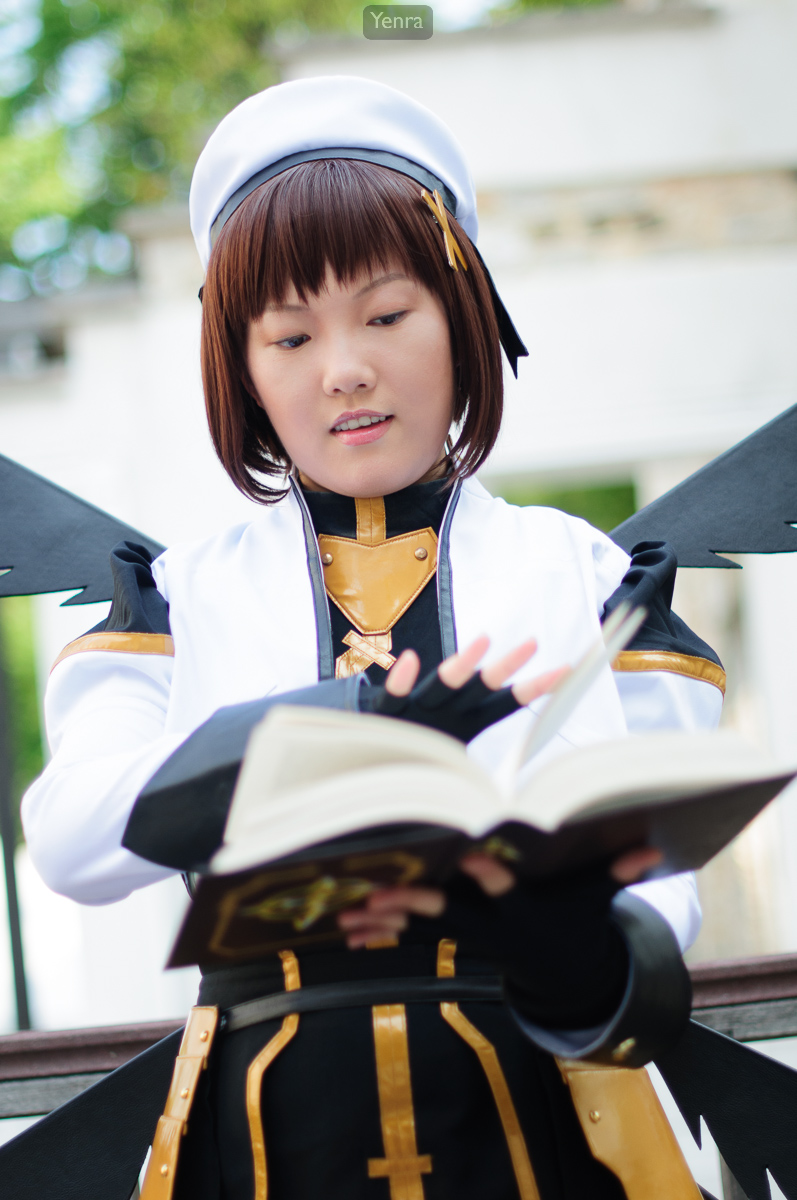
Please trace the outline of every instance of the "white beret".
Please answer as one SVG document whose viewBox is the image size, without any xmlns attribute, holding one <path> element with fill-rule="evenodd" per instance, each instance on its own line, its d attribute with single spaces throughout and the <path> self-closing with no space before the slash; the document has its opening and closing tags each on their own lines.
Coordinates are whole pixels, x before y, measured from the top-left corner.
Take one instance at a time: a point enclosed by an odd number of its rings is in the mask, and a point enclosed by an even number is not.
<svg viewBox="0 0 797 1200">
<path fill-rule="evenodd" d="M 191 228 L 203 266 L 207 266 L 212 244 L 211 229 L 222 210 L 228 205 L 227 217 L 238 206 L 230 200 L 235 196 L 238 204 L 249 194 L 246 185 L 260 175 L 253 186 L 293 165 L 292 156 L 338 148 L 345 154 L 346 149 L 382 152 L 421 167 L 421 173 L 406 171 L 431 188 L 442 182 L 443 199 L 455 204 L 454 214 L 474 243 L 478 232 L 475 191 L 462 149 L 445 123 L 416 101 L 386 85 L 360 77 L 322 76 L 276 85 L 246 99 L 220 122 L 200 154 L 192 179 L 189 202 Z M 401 164 L 387 163 L 400 170 Z M 424 168 L 432 178 L 423 177 Z"/>
</svg>

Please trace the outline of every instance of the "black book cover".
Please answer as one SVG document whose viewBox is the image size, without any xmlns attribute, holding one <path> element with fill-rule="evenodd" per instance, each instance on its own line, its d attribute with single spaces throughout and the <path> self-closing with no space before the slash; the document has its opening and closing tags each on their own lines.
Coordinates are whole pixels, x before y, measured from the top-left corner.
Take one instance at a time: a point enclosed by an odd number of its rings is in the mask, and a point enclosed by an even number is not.
<svg viewBox="0 0 797 1200">
<path fill-rule="evenodd" d="M 773 779 L 723 787 L 675 801 L 664 799 L 646 805 L 587 815 L 548 834 L 518 821 L 504 822 L 479 840 L 445 826 L 401 824 L 360 831 L 233 874 L 202 876 L 169 960 L 168 967 L 235 965 L 290 949 L 343 942 L 344 935 L 337 926 L 337 913 L 360 904 L 374 888 L 401 884 L 444 884 L 468 849 L 484 849 L 501 859 L 523 878 L 536 881 L 565 876 L 592 864 L 610 861 L 627 850 L 647 844 L 661 849 L 664 860 L 656 875 L 700 868 L 733 839 L 793 776 L 788 773 Z"/>
</svg>

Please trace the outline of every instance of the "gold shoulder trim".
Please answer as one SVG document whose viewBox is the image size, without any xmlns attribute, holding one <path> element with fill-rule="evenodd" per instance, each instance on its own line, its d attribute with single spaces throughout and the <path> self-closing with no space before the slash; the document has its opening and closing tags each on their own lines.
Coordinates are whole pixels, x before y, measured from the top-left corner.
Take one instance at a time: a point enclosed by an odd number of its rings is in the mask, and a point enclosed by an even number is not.
<svg viewBox="0 0 797 1200">
<path fill-rule="evenodd" d="M 174 642 L 169 634 L 111 632 L 87 634 L 68 644 L 60 653 L 53 664 L 53 668 L 66 658 L 79 653 L 91 651 L 106 651 L 139 654 L 151 654 L 174 657 Z"/>
<path fill-rule="evenodd" d="M 613 670 L 624 672 L 649 671 L 665 671 L 704 681 L 716 686 L 724 696 L 726 685 L 726 673 L 720 666 L 704 658 L 662 651 L 641 650 L 639 651 L 622 651 L 613 663 Z"/>
</svg>

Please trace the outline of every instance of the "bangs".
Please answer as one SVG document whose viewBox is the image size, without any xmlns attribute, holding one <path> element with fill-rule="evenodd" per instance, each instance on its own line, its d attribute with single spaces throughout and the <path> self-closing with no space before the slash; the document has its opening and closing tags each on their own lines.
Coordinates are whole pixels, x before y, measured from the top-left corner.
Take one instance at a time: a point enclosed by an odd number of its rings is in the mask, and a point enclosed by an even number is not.
<svg viewBox="0 0 797 1200">
<path fill-rule="evenodd" d="M 441 230 L 423 200 L 419 183 L 389 168 L 353 159 L 312 160 L 290 169 L 256 188 L 226 222 L 212 251 L 203 295 L 202 368 L 209 424 L 216 451 L 232 480 L 249 497 L 267 502 L 286 494 L 259 483 L 255 475 L 280 476 L 292 465 L 258 400 L 246 366 L 248 327 L 269 305 L 283 303 L 292 285 L 303 303 L 322 291 L 329 271 L 344 286 L 358 277 L 398 268 L 439 298 L 448 317 L 457 386 L 453 420 L 459 427 L 456 452 L 456 475 L 475 472 L 496 441 L 502 410 L 502 373 L 498 330 L 485 274 L 467 236 L 452 216 L 448 219 L 468 267 L 454 272 L 447 262 Z"/>
<path fill-rule="evenodd" d="M 345 285 L 362 273 L 373 274 L 391 264 L 399 264 L 406 273 L 424 283 L 423 260 L 433 250 L 433 239 L 434 223 L 423 218 L 419 186 L 405 177 L 352 160 L 320 160 L 301 165 L 255 191 L 234 214 L 221 233 L 241 243 L 251 267 L 241 279 L 242 286 L 226 293 L 244 306 L 233 318 L 250 320 L 260 315 L 268 304 L 283 302 L 292 284 L 303 302 L 321 291 L 329 267 L 338 282 Z M 422 251 L 417 245 L 419 234 L 427 244 Z"/>
</svg>

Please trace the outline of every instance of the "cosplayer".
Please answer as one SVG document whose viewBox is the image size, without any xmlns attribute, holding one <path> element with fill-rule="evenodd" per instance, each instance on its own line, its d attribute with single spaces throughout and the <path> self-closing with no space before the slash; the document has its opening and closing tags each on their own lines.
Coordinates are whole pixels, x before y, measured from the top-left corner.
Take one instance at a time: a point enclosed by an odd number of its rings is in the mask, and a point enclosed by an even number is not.
<svg viewBox="0 0 797 1200">
<path fill-rule="evenodd" d="M 599 635 L 600 621 L 624 599 L 646 606 L 648 621 L 611 671 L 608 666 L 546 752 L 644 730 L 714 726 L 720 713 L 725 675 L 714 654 L 669 611 L 676 561 L 662 544 L 645 543 L 632 558 L 588 524 L 550 509 L 517 509 L 491 497 L 473 478 L 499 434 L 502 407 L 502 343 L 514 365 L 522 347 L 478 253 L 474 189 L 460 147 L 440 120 L 399 92 L 365 80 L 339 77 L 284 84 L 250 98 L 225 118 L 200 155 L 191 190 L 191 225 L 207 275 L 203 291 L 202 366 L 208 417 L 216 451 L 232 480 L 260 506 L 251 521 L 201 543 L 172 547 L 153 562 L 142 548 L 123 543 L 114 553 L 115 594 L 108 621 L 64 649 L 51 676 L 45 708 L 54 758 L 24 800 L 24 822 L 31 855 L 49 886 L 84 903 L 107 903 L 178 870 L 188 874 L 206 862 L 223 839 L 226 803 L 180 814 L 148 805 L 141 791 L 177 749 L 224 705 L 244 714 L 273 700 L 356 708 L 426 723 L 463 739 L 478 760 L 494 769 L 528 731 L 542 693 Z M 631 884 L 656 863 L 656 853 L 642 850 L 555 884 L 520 886 L 506 865 L 472 854 L 449 887 L 385 890 L 339 919 L 347 944 L 207 972 L 151 1159 L 144 1196 L 238 1200 L 606 1200 L 699 1197 L 640 1066 L 678 1040 L 689 1015 L 689 984 L 680 955 L 698 933 L 699 909 L 691 876 Z M 232 1021 L 228 1014 L 265 996 L 323 988 L 335 1001 L 283 1017 Z M 357 1006 L 357 989 L 382 993 L 379 1002 Z"/>
</svg>

